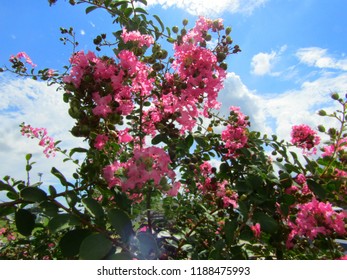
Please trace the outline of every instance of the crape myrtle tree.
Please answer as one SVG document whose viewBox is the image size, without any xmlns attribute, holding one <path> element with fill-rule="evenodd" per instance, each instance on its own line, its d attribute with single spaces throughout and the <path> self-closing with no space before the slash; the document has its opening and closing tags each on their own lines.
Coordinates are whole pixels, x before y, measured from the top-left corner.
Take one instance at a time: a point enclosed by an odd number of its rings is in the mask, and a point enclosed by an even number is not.
<svg viewBox="0 0 347 280">
<path fill-rule="evenodd" d="M 331 99 L 340 104 L 341 109 L 331 113 L 320 110 L 319 115 L 338 120 L 340 126 L 335 128 L 318 127 L 318 132 L 303 123 L 293 127 L 291 143 L 250 130 L 249 118 L 231 104 L 229 116 L 219 116 L 217 99 L 227 72 L 226 58 L 241 51 L 231 38 L 231 27 L 224 27 L 222 19 L 212 20 L 200 16 L 190 29 L 186 20 L 178 27 L 166 28 L 158 15 L 149 16 L 145 8 L 146 0 L 117 1 L 113 0 L 70 0 L 70 5 L 87 4 L 86 13 L 100 8 L 112 17 L 115 28 L 114 34 L 101 34 L 94 39 L 95 50 L 80 51 L 73 29 L 61 28 L 63 43 L 72 47 L 72 55 L 62 74 L 49 69 L 36 70 L 36 66 L 24 51 L 10 57 L 10 65 L 0 69 L 24 77 L 48 81 L 48 85 L 58 84 L 63 100 L 69 104 L 68 114 L 76 121 L 69 133 L 85 140 L 89 148 L 76 147 L 68 151 L 60 147 L 64 143 L 54 142 L 45 128 L 35 128 L 25 122 L 20 125 L 22 135 L 38 140 L 48 158 L 58 152 L 65 155 L 65 160 L 77 164 L 71 180 L 54 167 L 50 170 L 60 184 L 47 186 L 44 182 L 30 183 L 30 171 L 33 164 L 31 154 L 26 155 L 27 180 L 18 180 L 6 175 L 0 183 L 0 191 L 7 195 L 8 200 L 0 203 L 1 237 L 0 257 L 6 259 L 335 259 L 344 258 L 343 250 L 335 240 L 346 237 L 346 211 L 336 211 L 332 206 L 346 207 L 347 152 L 346 117 L 346 100 L 334 92 Z M 292 145 L 302 149 L 302 156 L 292 151 Z M 105 50 L 113 49 L 114 55 L 104 55 Z M 323 144 L 319 133 L 329 140 Z M 165 44 L 173 48 L 166 50 L 161 46 Z M 75 159 L 78 154 L 83 155 L 83 160 Z M 211 162 L 221 162 L 217 166 Z"/>
</svg>

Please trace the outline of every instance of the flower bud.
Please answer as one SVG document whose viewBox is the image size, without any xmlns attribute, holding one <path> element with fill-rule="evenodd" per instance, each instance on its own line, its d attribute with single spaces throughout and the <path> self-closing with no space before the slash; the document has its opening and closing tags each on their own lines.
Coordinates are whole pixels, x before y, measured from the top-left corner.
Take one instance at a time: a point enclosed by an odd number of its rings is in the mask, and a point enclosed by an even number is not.
<svg viewBox="0 0 347 280">
<path fill-rule="evenodd" d="M 329 135 L 331 136 L 335 136 L 337 132 L 335 128 L 330 128 L 328 131 Z"/>
<path fill-rule="evenodd" d="M 188 20 L 186 19 L 184 19 L 182 23 L 183 23 L 184 27 L 185 26 L 188 24 Z"/>
<path fill-rule="evenodd" d="M 325 110 L 320 110 L 318 113 L 319 116 L 326 116 L 327 114 Z"/>
<path fill-rule="evenodd" d="M 338 94 L 339 93 L 333 93 L 331 96 L 332 99 L 334 100 L 338 100 L 340 98 Z"/>
<path fill-rule="evenodd" d="M 326 130 L 324 126 L 323 125 L 319 125 L 318 127 L 318 131 L 324 133 Z"/>
<path fill-rule="evenodd" d="M 225 34 L 228 35 L 231 33 L 232 29 L 231 27 L 227 27 L 225 31 Z"/>
<path fill-rule="evenodd" d="M 175 27 L 172 27 L 172 31 L 175 33 L 178 33 L 179 29 L 177 26 L 173 26 Z"/>
<path fill-rule="evenodd" d="M 227 66 L 228 67 L 226 63 L 224 62 L 219 65 L 223 70 L 227 70 Z"/>
<path fill-rule="evenodd" d="M 205 37 L 206 42 L 207 41 L 210 41 L 212 38 L 213 37 L 209 34 L 208 33 Z"/>
</svg>

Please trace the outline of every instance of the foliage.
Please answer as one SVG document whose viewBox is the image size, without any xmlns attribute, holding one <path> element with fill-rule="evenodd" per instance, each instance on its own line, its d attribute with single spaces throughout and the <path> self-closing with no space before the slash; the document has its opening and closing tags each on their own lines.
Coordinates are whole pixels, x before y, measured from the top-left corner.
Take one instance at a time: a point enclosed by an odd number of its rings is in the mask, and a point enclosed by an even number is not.
<svg viewBox="0 0 347 280">
<path fill-rule="evenodd" d="M 73 29 L 61 28 L 63 44 L 72 44 L 73 54 L 63 74 L 46 69 L 35 72 L 34 65 L 27 54 L 23 52 L 10 58 L 11 68 L 5 67 L 1 70 L 48 81 L 48 85 L 59 84 L 64 100 L 70 107 L 68 113 L 76 121 L 70 132 L 75 137 L 82 137 L 89 145 L 88 149 L 78 147 L 67 151 L 60 148 L 42 127 L 37 129 L 25 124 L 21 125 L 21 134 L 38 139 L 47 156 L 63 153 L 68 161 L 73 161 L 76 165 L 73 181 L 53 167 L 51 172 L 61 184 L 60 188 L 30 182 L 31 154 L 26 155 L 27 181 L 18 181 L 6 175 L 0 183 L 0 191 L 7 193 L 8 201 L 0 204 L 2 246 L 0 256 L 6 259 L 334 259 L 342 257 L 342 249 L 334 240 L 346 237 L 346 212 L 336 212 L 331 206 L 346 207 L 346 101 L 337 94 L 331 96 L 343 109 L 330 114 L 320 110 L 319 115 L 337 119 L 341 127 L 327 129 L 319 125 L 319 132 L 328 136 L 329 141 L 320 147 L 319 133 L 304 125 L 293 127 L 292 144 L 250 130 L 248 118 L 236 107 L 231 107 L 229 117 L 219 117 L 217 97 L 226 76 L 226 58 L 241 51 L 230 37 L 231 27 L 225 28 L 221 20 L 212 20 L 200 17 L 190 30 L 186 19 L 181 27 L 166 28 L 158 16 L 151 17 L 144 8 L 146 1 L 83 0 L 69 1 L 71 5 L 87 3 L 86 14 L 101 8 L 111 15 L 119 29 L 110 36 L 102 33 L 94 39 L 96 52 L 77 51 L 78 46 Z M 104 47 L 113 48 L 114 58 L 101 54 Z M 173 46 L 173 51 L 165 50 L 160 44 L 165 40 Z M 86 155 L 82 163 L 73 158 L 76 153 Z M 292 145 L 303 149 L 303 156 L 295 154 Z M 213 167 L 212 160 L 221 162 Z M 317 147 L 322 149 L 316 156 Z"/>
</svg>

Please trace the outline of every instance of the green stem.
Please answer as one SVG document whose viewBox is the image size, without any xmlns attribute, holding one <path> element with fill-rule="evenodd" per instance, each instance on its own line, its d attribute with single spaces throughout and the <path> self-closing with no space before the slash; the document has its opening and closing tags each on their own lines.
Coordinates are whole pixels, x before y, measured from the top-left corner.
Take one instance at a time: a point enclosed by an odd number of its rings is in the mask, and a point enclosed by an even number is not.
<svg viewBox="0 0 347 280">
<path fill-rule="evenodd" d="M 334 151 L 328 164 L 325 168 L 320 177 L 323 177 L 328 170 L 329 170 L 331 166 L 334 161 L 337 154 L 341 138 L 342 138 L 343 132 L 345 126 L 345 122 L 346 106 L 347 103 L 341 103 L 341 104 L 343 107 L 342 117 L 341 119 L 337 118 L 341 123 L 340 129 L 336 141 L 335 139 Z"/>
</svg>

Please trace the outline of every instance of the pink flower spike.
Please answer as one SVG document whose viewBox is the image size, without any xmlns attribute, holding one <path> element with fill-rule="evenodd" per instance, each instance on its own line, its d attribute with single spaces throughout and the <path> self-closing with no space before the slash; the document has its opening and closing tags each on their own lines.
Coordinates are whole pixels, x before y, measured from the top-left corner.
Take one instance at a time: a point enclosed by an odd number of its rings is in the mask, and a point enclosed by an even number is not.
<svg viewBox="0 0 347 280">
<path fill-rule="evenodd" d="M 30 57 L 24 52 L 19 52 L 17 55 L 13 56 L 13 54 L 10 58 L 11 63 L 12 62 L 16 59 L 20 60 L 21 58 L 25 59 L 26 63 L 30 65 L 31 65 L 34 69 L 37 65 L 33 63 Z"/>
</svg>

